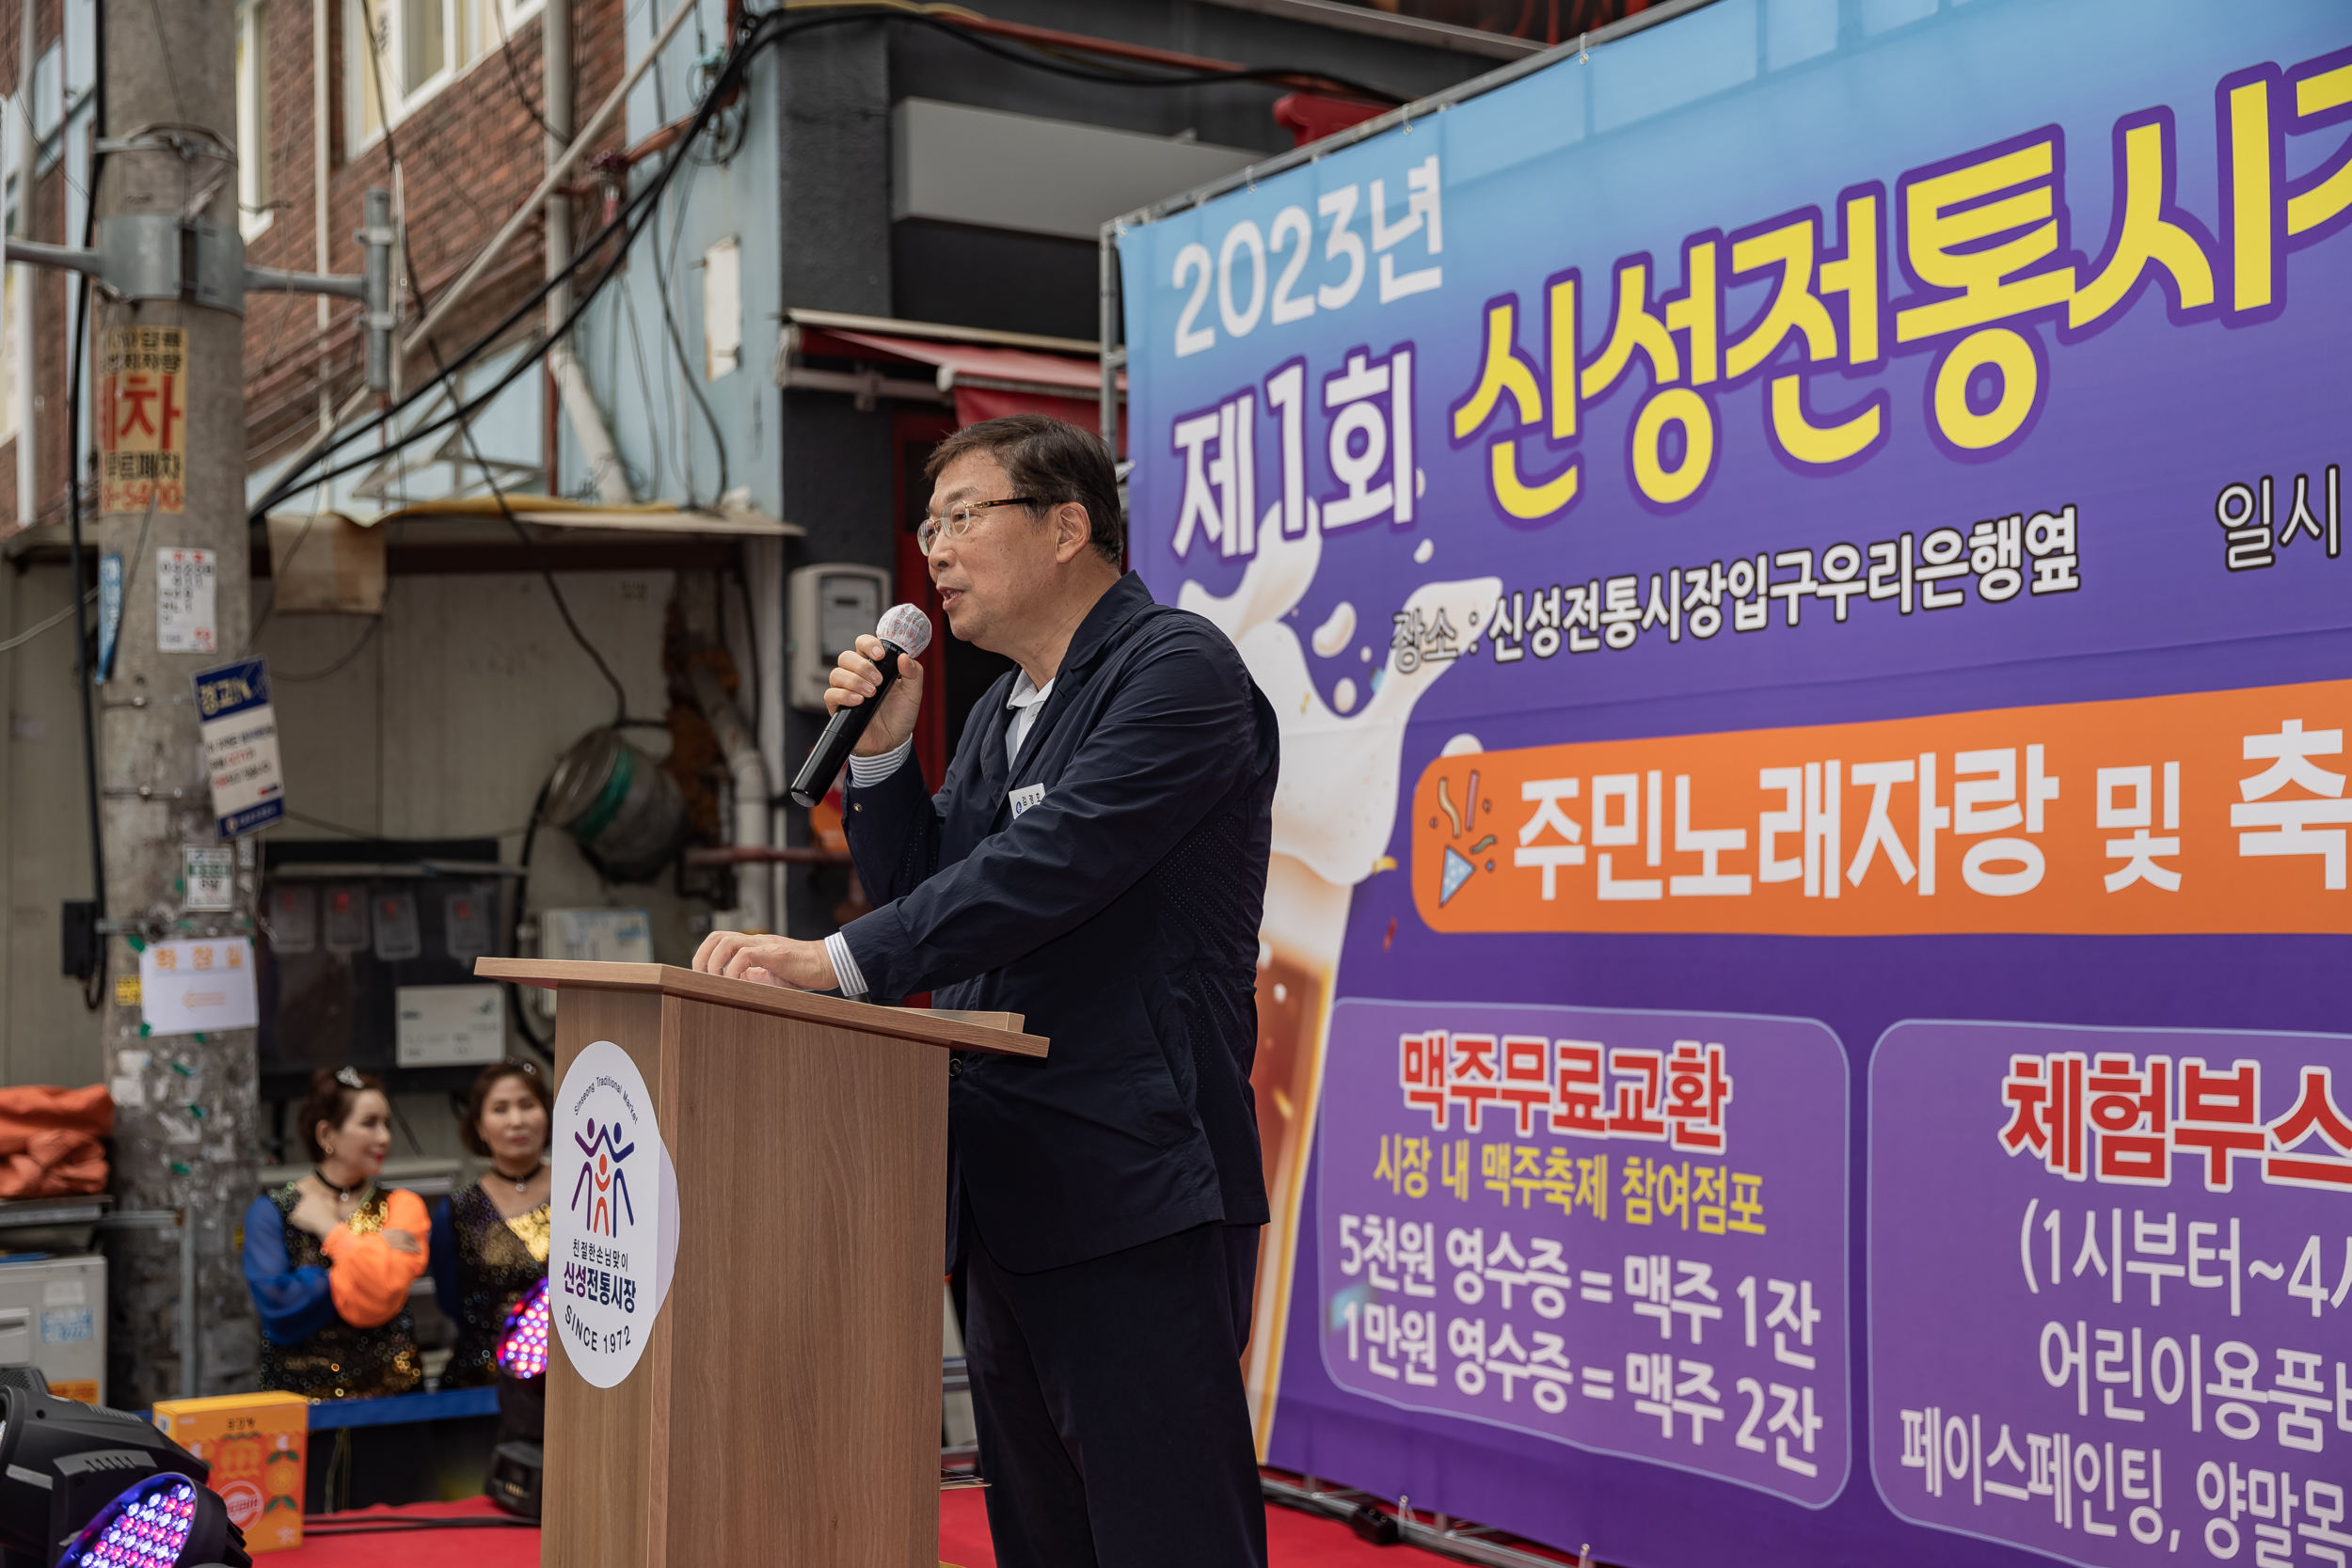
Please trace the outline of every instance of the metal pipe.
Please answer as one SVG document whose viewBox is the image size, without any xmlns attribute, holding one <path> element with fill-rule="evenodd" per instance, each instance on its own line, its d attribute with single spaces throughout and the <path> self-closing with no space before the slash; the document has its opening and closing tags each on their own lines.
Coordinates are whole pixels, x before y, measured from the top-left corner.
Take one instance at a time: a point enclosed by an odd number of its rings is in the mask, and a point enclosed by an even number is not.
<svg viewBox="0 0 2352 1568">
<path fill-rule="evenodd" d="M 561 171 L 573 139 L 571 112 L 574 90 L 571 0 L 549 0 L 542 13 L 543 94 L 545 130 L 544 168 L 552 173 Z M 545 276 L 552 279 L 560 275 L 571 258 L 572 245 L 570 197 L 559 191 L 548 196 L 545 211 Z M 570 310 L 569 284 L 560 282 L 545 301 L 548 330 L 551 336 Z"/>
<path fill-rule="evenodd" d="M 572 138 L 571 114 L 574 87 L 572 71 L 571 14 L 568 0 L 552 0 L 542 12 L 544 166 L 558 160 Z M 561 428 L 558 410 L 562 368 L 555 360 L 562 344 L 553 344 L 542 369 L 541 385 L 545 487 L 549 495 L 560 493 Z M 547 203 L 543 248 L 544 277 L 555 279 L 573 250 L 570 187 L 559 185 Z M 546 299 L 545 332 L 553 339 L 569 310 L 569 283 L 559 283 Z"/>
<path fill-rule="evenodd" d="M 1121 215 L 1104 224 L 1104 232 L 1148 224 L 1311 162 L 1458 103 L 1472 100 L 1597 46 L 1607 44 L 1714 4 L 1717 0 L 1658 0 L 1657 4 L 1562 44 L 1518 59 L 1498 69 L 1391 110 L 1366 121 Z"/>
<path fill-rule="evenodd" d="M 1099 432 L 1116 465 L 1120 454 L 1118 379 L 1124 357 L 1123 350 L 1115 353 L 1114 345 L 1120 343 L 1118 296 L 1120 278 L 1116 223 L 1104 223 L 1100 230 L 1098 266 L 1098 330 L 1100 383 L 1098 392 Z"/>
<path fill-rule="evenodd" d="M 487 271 L 512 240 L 541 212 L 546 198 L 579 157 L 580 149 L 594 141 L 687 19 L 695 14 L 695 6 L 680 4 L 636 64 L 628 71 L 559 159 L 549 164 L 541 181 L 453 284 L 446 289 L 401 345 L 399 358 L 413 354 Z M 286 463 L 285 473 L 298 472 L 331 438 L 331 433 L 375 396 L 364 388 L 353 394 L 337 412 L 331 427 L 315 436 Z"/>
<path fill-rule="evenodd" d="M 740 559 L 752 632 L 752 658 L 763 677 L 756 683 L 759 711 L 752 717 L 771 780 L 786 776 L 785 750 L 786 708 L 783 673 L 787 661 L 784 620 L 785 539 L 770 537 L 746 539 Z M 771 915 L 776 930 L 788 932 L 788 888 L 784 864 L 771 862 L 766 869 Z M 768 802 L 766 845 L 782 845 L 789 835 L 787 818 L 772 796 Z"/>
<path fill-rule="evenodd" d="M 197 1212 L 192 1202 L 180 1211 L 180 1291 L 179 1312 L 181 1397 L 192 1399 L 199 1394 L 200 1350 L 199 1345 Z"/>
<path fill-rule="evenodd" d="M 636 500 L 622 461 L 582 368 L 566 341 L 559 341 L 549 352 L 547 362 L 563 407 L 580 444 L 582 459 L 596 483 L 599 502 L 609 505 L 630 505 Z"/>
<path fill-rule="evenodd" d="M 315 267 L 323 275 L 331 272 L 329 97 L 328 0 L 313 0 L 311 16 L 313 84 L 312 104 L 313 131 L 312 138 Z M 322 355 L 318 400 L 321 436 L 332 434 L 332 399 Z M 322 343 L 332 328 L 332 305 L 323 294 L 316 303 L 316 332 Z"/>
<path fill-rule="evenodd" d="M 8 328 L 17 344 L 17 371 L 14 388 L 18 522 L 24 527 L 35 523 L 40 505 L 36 398 L 35 290 L 33 276 L 18 274 L 14 316 Z M 40 8 L 27 1 L 21 5 L 22 20 L 15 102 L 21 125 L 16 185 L 17 198 L 15 238 L 29 241 L 31 235 L 39 139 L 32 119 L 32 64 L 39 59 L 37 18 Z"/>
<path fill-rule="evenodd" d="M 814 847 L 756 845 L 687 850 L 683 859 L 689 867 L 712 867 L 752 864 L 853 864 L 850 851 Z"/>
<path fill-rule="evenodd" d="M 599 500 L 608 505 L 630 505 L 636 499 L 601 409 L 567 339 L 555 339 L 546 358 L 547 374 L 580 444 L 582 458 L 596 483 Z M 544 97 L 548 106 L 547 167 L 551 180 L 561 174 L 568 163 L 573 80 L 568 0 L 556 0 L 544 14 Z M 572 259 L 571 195 L 568 186 L 553 185 L 546 206 L 545 277 L 560 279 Z M 551 288 L 545 302 L 545 331 L 553 338 L 572 310 L 573 295 L 567 279 Z M 557 487 L 550 451 L 549 493 Z"/>
<path fill-rule="evenodd" d="M 9 238 L 5 241 L 6 261 L 19 264 L 58 268 L 80 272 L 97 277 L 103 274 L 103 253 L 97 250 Z"/>
<path fill-rule="evenodd" d="M 586 375 L 567 339 L 557 336 L 574 305 L 568 279 L 556 282 L 545 300 L 545 331 L 552 341 L 546 360 L 546 381 L 574 430 L 583 461 L 596 483 L 599 500 L 608 505 L 628 505 L 635 500 L 627 471 Z M 551 0 L 543 13 L 543 93 L 548 129 L 544 151 L 549 180 L 559 178 L 569 161 L 574 87 L 570 0 Z M 545 277 L 563 280 L 574 249 L 570 190 L 559 183 L 547 198 L 544 251 Z M 549 440 L 548 486 L 550 494 L 558 490 L 556 422 L 553 409 L 548 415 Z"/>
<path fill-rule="evenodd" d="M 363 290 L 364 395 L 388 389 L 391 379 L 391 340 L 396 306 L 393 279 L 393 233 L 389 192 L 377 186 L 365 192 L 363 243 L 364 285 Z"/>
<path fill-rule="evenodd" d="M 737 705 L 728 694 L 716 670 L 707 663 L 695 663 L 690 671 L 690 684 L 697 703 L 710 725 L 734 780 L 733 849 L 768 849 L 771 788 L 765 761 Z M 744 930 L 773 931 L 767 875 L 755 873 L 737 879 L 737 907 Z"/>
<path fill-rule="evenodd" d="M 246 292 L 301 293 L 364 300 L 366 281 L 363 277 L 295 272 L 247 264 L 245 270 L 244 287 Z"/>
<path fill-rule="evenodd" d="M 1437 1554 L 1489 1568 L 1560 1568 L 1556 1560 L 1481 1538 L 1485 1528 L 1433 1514 L 1433 1524 L 1417 1520 L 1400 1499 L 1394 1518 L 1400 1541 Z M 1376 1501 L 1373 1495 L 1353 1489 L 1324 1489 L 1312 1476 L 1295 1482 L 1261 1472 L 1261 1488 L 1265 1500 L 1345 1522 Z M 1590 1560 L 1579 1558 L 1580 1568 Z"/>
</svg>

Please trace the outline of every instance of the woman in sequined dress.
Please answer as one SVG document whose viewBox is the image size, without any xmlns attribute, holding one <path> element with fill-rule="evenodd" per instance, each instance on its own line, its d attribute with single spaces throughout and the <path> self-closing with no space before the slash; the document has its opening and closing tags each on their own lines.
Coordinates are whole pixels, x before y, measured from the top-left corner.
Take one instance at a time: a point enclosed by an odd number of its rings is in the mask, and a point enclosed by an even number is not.
<svg viewBox="0 0 2352 1568">
<path fill-rule="evenodd" d="M 507 1060 L 485 1068 L 469 1093 L 458 1132 L 469 1148 L 493 1163 L 479 1180 L 454 1192 L 435 1210 L 432 1242 L 433 1269 L 440 1308 L 457 1326 L 455 1347 L 440 1381 L 443 1388 L 485 1384 L 495 1380 L 495 1354 L 508 1312 L 547 1271 L 550 1231 L 548 1145 L 551 1097 L 544 1069 L 533 1063 Z"/>
<path fill-rule="evenodd" d="M 263 1325 L 260 1387 L 324 1400 L 411 1393 L 421 1382 L 421 1366 L 407 1307 L 408 1288 L 426 1267 L 430 1222 L 421 1199 L 410 1192 L 383 1189 L 374 1183 L 391 1142 L 389 1102 L 380 1080 L 347 1068 L 315 1074 L 300 1112 L 303 1141 L 313 1162 L 313 1173 L 257 1198 L 246 1218 L 244 1269 Z"/>
</svg>

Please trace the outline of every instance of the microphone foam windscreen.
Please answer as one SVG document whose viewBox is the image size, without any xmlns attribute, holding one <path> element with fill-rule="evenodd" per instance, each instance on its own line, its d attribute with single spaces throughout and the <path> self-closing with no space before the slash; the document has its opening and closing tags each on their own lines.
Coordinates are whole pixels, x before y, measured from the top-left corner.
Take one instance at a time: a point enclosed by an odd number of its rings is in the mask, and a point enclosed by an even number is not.
<svg viewBox="0 0 2352 1568">
<path fill-rule="evenodd" d="M 887 610 L 878 622 L 876 636 L 895 644 L 908 654 L 920 657 L 932 638 L 932 626 L 925 612 L 914 604 L 899 604 Z"/>
</svg>

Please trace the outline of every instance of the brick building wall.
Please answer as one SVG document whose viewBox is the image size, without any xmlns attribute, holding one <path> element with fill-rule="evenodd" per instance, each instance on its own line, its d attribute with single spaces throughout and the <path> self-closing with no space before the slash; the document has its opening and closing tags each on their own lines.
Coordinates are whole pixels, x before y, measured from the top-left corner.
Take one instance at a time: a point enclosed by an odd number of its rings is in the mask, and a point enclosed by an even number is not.
<svg viewBox="0 0 2352 1568">
<path fill-rule="evenodd" d="M 366 42 L 346 33 L 342 0 L 330 0 L 328 121 L 330 271 L 358 273 L 364 193 L 370 186 L 392 187 L 392 150 L 401 159 L 409 255 L 429 307 L 535 186 L 544 170 L 543 135 L 536 118 L 543 79 L 538 16 L 518 26 L 508 44 L 512 72 L 493 49 L 357 155 L 348 144 L 346 52 Z M 317 335 L 315 296 L 256 296 L 246 302 L 246 372 L 248 460 L 257 466 L 284 454 L 315 428 L 322 383 L 337 405 L 360 384 L 361 348 L 356 303 L 335 300 L 329 334 Z M 268 17 L 272 225 L 248 243 L 253 264 L 304 271 L 316 269 L 311 6 L 301 0 L 274 0 Z M 537 287 L 544 276 L 544 227 L 535 217 L 435 336 L 443 356 L 453 358 Z M 576 126 L 593 113 L 626 70 L 622 0 L 569 0 L 573 17 Z M 574 199 L 574 235 L 584 241 L 600 216 L 601 200 L 587 191 Z M 404 367 L 403 386 L 413 389 L 436 373 L 431 355 L 421 353 Z M 400 310 L 407 325 L 418 318 L 414 295 L 404 289 Z M 596 148 L 619 147 L 624 133 L 617 119 Z M 536 331 L 536 313 L 516 335 Z"/>
</svg>

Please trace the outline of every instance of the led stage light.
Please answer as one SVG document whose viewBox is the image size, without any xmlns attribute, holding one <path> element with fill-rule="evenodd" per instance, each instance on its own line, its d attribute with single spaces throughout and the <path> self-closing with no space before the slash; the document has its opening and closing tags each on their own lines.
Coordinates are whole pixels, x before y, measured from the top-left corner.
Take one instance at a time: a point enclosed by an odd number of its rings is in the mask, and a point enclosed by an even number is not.
<svg viewBox="0 0 2352 1568">
<path fill-rule="evenodd" d="M 0 1545 L 9 1568 L 24 1561 L 44 1568 L 58 1561 L 58 1544 L 76 1536 L 96 1516 L 120 1500 L 125 1487 L 159 1474 L 175 1473 L 201 1491 L 211 1468 L 143 1418 L 128 1414 L 48 1395 L 35 1374 L 0 1380 Z M 215 1497 L 211 1505 L 226 1513 Z"/>
<path fill-rule="evenodd" d="M 60 1557 L 56 1568 L 182 1568 L 185 1565 L 215 1565 L 219 1568 L 250 1568 L 251 1559 L 220 1497 L 187 1476 L 166 1471 L 135 1482 L 100 1511 Z"/>
</svg>

